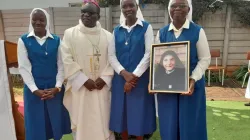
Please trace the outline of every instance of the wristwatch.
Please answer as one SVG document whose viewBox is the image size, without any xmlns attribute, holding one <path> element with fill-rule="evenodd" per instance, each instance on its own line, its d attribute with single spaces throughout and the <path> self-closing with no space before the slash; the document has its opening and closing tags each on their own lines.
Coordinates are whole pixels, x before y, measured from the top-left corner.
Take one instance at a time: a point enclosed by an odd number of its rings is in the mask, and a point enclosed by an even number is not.
<svg viewBox="0 0 250 140">
<path fill-rule="evenodd" d="M 61 91 L 61 87 L 55 87 L 59 90 L 57 91 L 60 92 Z"/>
</svg>

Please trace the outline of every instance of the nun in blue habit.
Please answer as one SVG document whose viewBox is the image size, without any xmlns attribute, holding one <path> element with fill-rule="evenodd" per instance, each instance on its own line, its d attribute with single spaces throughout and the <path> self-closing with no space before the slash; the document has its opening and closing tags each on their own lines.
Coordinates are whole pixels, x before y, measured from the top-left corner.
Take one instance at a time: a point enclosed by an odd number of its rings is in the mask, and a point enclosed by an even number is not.
<svg viewBox="0 0 250 140">
<path fill-rule="evenodd" d="M 117 27 L 115 27 L 113 35 L 114 35 L 113 40 L 110 44 L 109 49 L 109 61 L 115 72 L 112 83 L 112 87 L 110 124 L 110 130 L 118 133 L 122 133 L 123 140 L 127 140 L 129 135 L 135 135 L 137 140 L 143 140 L 143 136 L 146 134 L 152 134 L 156 129 L 156 123 L 155 102 L 153 94 L 149 94 L 148 90 L 149 76 L 149 65 L 150 47 L 154 40 L 152 27 L 149 23 L 144 21 L 136 0 L 121 0 L 121 11 L 122 11 L 120 23 Z"/>
<path fill-rule="evenodd" d="M 23 35 L 19 38 L 18 43 L 18 53 L 19 71 L 25 83 L 24 88 L 24 108 L 25 130 L 26 140 L 47 140 L 52 138 L 55 140 L 60 140 L 64 134 L 68 134 L 71 133 L 69 114 L 63 105 L 64 87 L 63 88 L 64 75 L 64 71 L 60 53 L 59 49 L 60 43 L 60 38 L 55 35 L 50 33 L 49 28 L 49 17 L 48 13 L 44 10 L 39 8 L 34 8 L 30 15 L 30 22 L 29 33 Z"/>
<path fill-rule="evenodd" d="M 157 35 L 156 39 L 156 43 L 174 42 L 185 41 L 190 41 L 190 84 L 189 93 L 157 93 L 158 107 L 159 124 L 160 130 L 161 140 L 207 140 L 206 111 L 205 83 L 204 74 L 210 63 L 211 59 L 208 42 L 205 34 L 203 29 L 198 25 L 192 22 L 192 9 L 191 0 L 170 0 L 168 8 L 170 17 L 172 22 L 168 25 L 160 29 Z M 177 82 L 172 84 L 178 84 Z"/>
</svg>

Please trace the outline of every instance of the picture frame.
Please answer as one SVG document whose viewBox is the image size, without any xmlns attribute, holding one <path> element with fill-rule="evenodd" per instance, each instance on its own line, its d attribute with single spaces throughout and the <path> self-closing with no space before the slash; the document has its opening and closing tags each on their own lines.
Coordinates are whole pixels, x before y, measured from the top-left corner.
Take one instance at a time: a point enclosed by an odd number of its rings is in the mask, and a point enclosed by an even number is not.
<svg viewBox="0 0 250 140">
<path fill-rule="evenodd" d="M 149 92 L 154 93 L 188 93 L 189 91 L 189 82 L 190 52 L 190 42 L 188 41 L 183 41 L 181 42 L 172 42 L 156 44 L 153 44 L 151 48 L 150 67 L 150 73 Z"/>
</svg>

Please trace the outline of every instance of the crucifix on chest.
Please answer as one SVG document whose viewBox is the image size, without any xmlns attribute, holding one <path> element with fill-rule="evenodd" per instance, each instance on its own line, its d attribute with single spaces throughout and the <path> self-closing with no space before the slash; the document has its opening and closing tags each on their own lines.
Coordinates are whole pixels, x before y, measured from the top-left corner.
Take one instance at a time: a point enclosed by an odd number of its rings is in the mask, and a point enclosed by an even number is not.
<svg viewBox="0 0 250 140">
<path fill-rule="evenodd" d="M 94 69 L 95 71 L 99 71 L 100 65 L 100 58 L 99 58 L 101 55 L 100 50 L 96 48 L 95 47 L 93 55 L 94 59 Z"/>
<path fill-rule="evenodd" d="M 101 55 L 99 50 L 97 49 L 95 49 L 95 51 L 93 55 L 95 57 L 97 57 L 97 61 L 99 62 L 99 58 Z"/>
</svg>

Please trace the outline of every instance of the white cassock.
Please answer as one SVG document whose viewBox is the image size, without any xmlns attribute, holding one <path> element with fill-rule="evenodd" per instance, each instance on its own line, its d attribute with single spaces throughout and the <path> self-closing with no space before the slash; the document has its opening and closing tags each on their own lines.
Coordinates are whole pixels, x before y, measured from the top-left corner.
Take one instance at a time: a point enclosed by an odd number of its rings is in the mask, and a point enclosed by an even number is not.
<svg viewBox="0 0 250 140">
<path fill-rule="evenodd" d="M 14 120 L 12 112 L 12 106 L 10 93 L 8 77 L 7 70 L 5 54 L 4 41 L 2 40 L 0 40 L 0 138 L 6 140 L 16 140 L 16 136 L 15 129 Z"/>
<path fill-rule="evenodd" d="M 249 78 L 246 90 L 245 97 L 245 98 L 250 99 L 250 75 Z"/>
<path fill-rule="evenodd" d="M 109 129 L 110 104 L 111 98 L 110 88 L 112 79 L 114 72 L 108 61 L 108 47 L 109 43 L 112 38 L 112 34 L 101 27 L 100 23 L 98 21 L 96 27 L 92 28 L 88 28 L 83 25 L 81 20 L 79 20 L 79 24 L 77 26 L 70 28 L 65 31 L 61 49 L 63 62 L 64 63 L 65 77 L 68 81 L 66 87 L 66 92 L 64 98 L 64 104 L 70 113 L 72 130 L 76 133 L 75 140 L 109 140 L 114 139 L 114 134 Z M 96 90 L 90 91 L 85 87 L 83 85 L 87 79 L 91 79 L 94 81 L 99 77 L 100 77 L 107 83 L 102 90 Z"/>
</svg>

